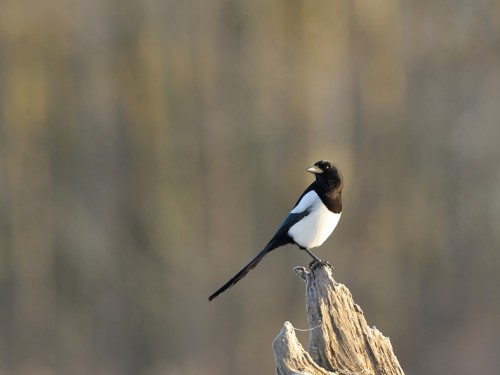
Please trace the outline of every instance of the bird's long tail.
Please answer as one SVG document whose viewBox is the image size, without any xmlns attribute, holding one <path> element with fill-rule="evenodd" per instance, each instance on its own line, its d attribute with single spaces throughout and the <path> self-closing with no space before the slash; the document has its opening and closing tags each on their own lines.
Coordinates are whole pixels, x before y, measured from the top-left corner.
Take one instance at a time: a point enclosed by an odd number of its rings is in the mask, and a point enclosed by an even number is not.
<svg viewBox="0 0 500 375">
<path fill-rule="evenodd" d="M 241 270 L 226 283 L 209 297 L 209 302 L 215 298 L 222 293 L 234 285 L 244 277 L 250 271 L 256 267 L 258 263 L 262 260 L 267 253 L 276 248 L 272 241 L 262 250 L 262 251 Z"/>
</svg>

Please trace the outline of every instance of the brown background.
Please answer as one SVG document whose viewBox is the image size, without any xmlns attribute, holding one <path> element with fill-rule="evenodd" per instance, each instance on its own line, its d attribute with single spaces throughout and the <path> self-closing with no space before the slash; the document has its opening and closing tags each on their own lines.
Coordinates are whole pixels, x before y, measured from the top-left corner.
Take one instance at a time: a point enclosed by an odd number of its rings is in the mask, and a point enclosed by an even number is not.
<svg viewBox="0 0 500 375">
<path fill-rule="evenodd" d="M 349 287 L 371 323 L 390 338 L 404 369 L 410 374 L 492 374 L 500 369 L 500 144 L 500 3 L 496 1 L 417 0 L 413 1 L 263 0 L 174 1 L 170 0 L 1 0 L 0 5 L 0 374 L 115 374 L 178 375 L 205 374 L 273 374 L 271 342 L 287 319 L 300 328 L 307 328 L 302 281 L 291 273 L 291 267 L 309 263 L 307 255 L 290 246 L 272 253 L 243 282 L 210 304 L 206 297 L 257 253 L 265 244 L 311 178 L 304 168 L 321 158 L 336 160 L 345 175 L 344 214 L 333 236 L 316 253 L 336 266 L 335 277 Z M 304 345 L 308 333 L 300 333 Z"/>
</svg>

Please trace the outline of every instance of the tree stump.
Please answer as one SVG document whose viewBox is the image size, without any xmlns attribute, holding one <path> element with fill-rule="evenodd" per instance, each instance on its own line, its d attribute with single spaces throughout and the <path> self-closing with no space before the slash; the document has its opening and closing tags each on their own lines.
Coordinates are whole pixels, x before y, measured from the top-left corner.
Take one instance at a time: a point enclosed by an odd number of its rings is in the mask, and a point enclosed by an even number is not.
<svg viewBox="0 0 500 375">
<path fill-rule="evenodd" d="M 345 285 L 335 282 L 332 275 L 332 267 L 326 264 L 311 263 L 311 272 L 302 267 L 295 267 L 295 271 L 306 283 L 306 301 L 309 324 L 311 328 L 309 338 L 309 349 L 307 353 L 298 341 L 292 323 L 286 322 L 273 343 L 277 375 L 301 374 L 319 375 L 374 374 L 379 375 L 386 374 L 395 375 L 404 374 L 394 353 L 389 339 L 383 336 L 379 330 L 368 326 L 362 310 L 353 300 L 350 292 Z"/>
</svg>

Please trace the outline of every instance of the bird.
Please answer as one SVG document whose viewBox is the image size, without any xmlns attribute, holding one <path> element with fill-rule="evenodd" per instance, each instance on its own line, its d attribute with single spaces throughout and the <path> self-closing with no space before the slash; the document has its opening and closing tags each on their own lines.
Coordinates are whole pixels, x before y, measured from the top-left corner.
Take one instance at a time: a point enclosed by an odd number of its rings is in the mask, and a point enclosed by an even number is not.
<svg viewBox="0 0 500 375">
<path fill-rule="evenodd" d="M 311 252 L 312 248 L 320 247 L 331 234 L 338 224 L 342 211 L 342 200 L 343 178 L 340 170 L 332 161 L 321 160 L 305 170 L 315 175 L 315 181 L 303 192 L 290 212 L 263 250 L 232 278 L 209 297 L 209 302 L 240 281 L 250 270 L 254 269 L 263 258 L 271 251 L 287 244 L 294 244 L 309 254 L 313 258 L 313 262 L 325 263 Z"/>
</svg>

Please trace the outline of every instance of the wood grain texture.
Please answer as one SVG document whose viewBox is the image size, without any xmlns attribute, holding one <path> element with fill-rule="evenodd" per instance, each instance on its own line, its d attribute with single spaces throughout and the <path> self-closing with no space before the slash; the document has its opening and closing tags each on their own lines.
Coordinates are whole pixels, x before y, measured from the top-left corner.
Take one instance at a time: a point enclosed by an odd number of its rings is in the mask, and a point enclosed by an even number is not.
<svg viewBox="0 0 500 375">
<path fill-rule="evenodd" d="M 311 328 L 309 339 L 309 348 L 307 353 L 296 338 L 293 326 L 287 321 L 273 344 L 276 367 L 276 373 L 280 375 L 299 374 L 353 374 L 400 375 L 404 374 L 394 353 L 389 339 L 383 336 L 377 328 L 368 326 L 362 310 L 353 300 L 351 293 L 345 285 L 336 282 L 333 278 L 331 266 L 323 264 L 313 263 L 310 272 L 302 267 L 296 267 L 295 272 L 304 279 L 306 286 L 306 302 L 309 324 Z"/>
</svg>

